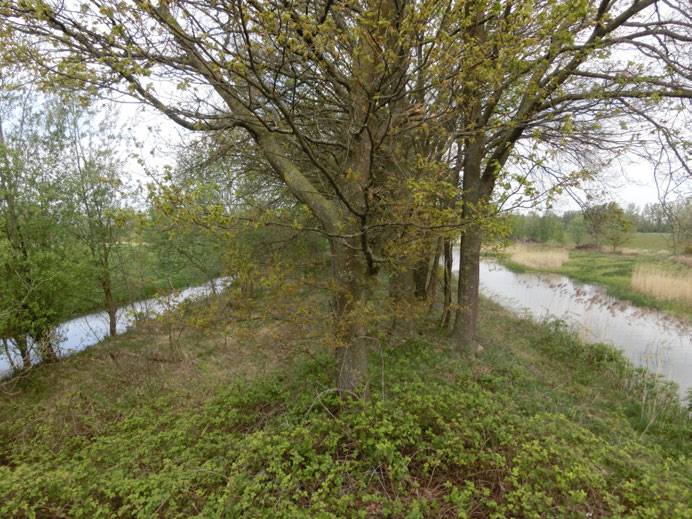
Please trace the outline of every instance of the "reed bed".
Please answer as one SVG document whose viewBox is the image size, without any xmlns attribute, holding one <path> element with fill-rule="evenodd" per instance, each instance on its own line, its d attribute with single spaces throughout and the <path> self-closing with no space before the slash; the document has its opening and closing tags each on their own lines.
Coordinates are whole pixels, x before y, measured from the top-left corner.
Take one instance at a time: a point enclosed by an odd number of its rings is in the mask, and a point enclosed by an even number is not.
<svg viewBox="0 0 692 519">
<path fill-rule="evenodd" d="M 560 267 L 564 263 L 568 261 L 569 257 L 568 252 L 562 249 L 541 249 L 518 246 L 509 249 L 511 261 L 534 268 L 547 268 Z"/>
<path fill-rule="evenodd" d="M 692 303 L 692 276 L 688 273 L 684 274 L 671 272 L 655 265 L 646 265 L 640 264 L 635 269 L 632 275 L 631 283 L 632 287 L 644 293 L 660 299 L 669 300 L 679 300 Z"/>
</svg>

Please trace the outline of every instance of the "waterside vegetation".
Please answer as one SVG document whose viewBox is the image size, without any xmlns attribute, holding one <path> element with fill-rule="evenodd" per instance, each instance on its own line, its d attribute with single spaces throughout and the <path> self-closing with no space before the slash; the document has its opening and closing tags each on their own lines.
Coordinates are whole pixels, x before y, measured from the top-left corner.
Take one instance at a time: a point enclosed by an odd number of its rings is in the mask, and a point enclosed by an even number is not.
<svg viewBox="0 0 692 519">
<path fill-rule="evenodd" d="M 562 246 L 553 246 L 537 244 L 523 244 L 519 247 L 510 248 L 503 252 L 486 252 L 514 271 L 543 271 L 566 275 L 574 279 L 589 283 L 594 283 L 604 286 L 609 294 L 617 298 L 630 301 L 639 306 L 658 309 L 692 320 L 692 301 L 689 296 L 689 281 L 692 277 L 692 269 L 689 265 L 667 252 L 628 251 L 629 253 L 616 253 L 593 250 L 579 250 Z M 656 287 L 669 286 L 668 290 L 665 294 L 650 287 L 655 285 Z M 564 260 L 558 264 L 552 259 L 558 257 Z"/>
</svg>

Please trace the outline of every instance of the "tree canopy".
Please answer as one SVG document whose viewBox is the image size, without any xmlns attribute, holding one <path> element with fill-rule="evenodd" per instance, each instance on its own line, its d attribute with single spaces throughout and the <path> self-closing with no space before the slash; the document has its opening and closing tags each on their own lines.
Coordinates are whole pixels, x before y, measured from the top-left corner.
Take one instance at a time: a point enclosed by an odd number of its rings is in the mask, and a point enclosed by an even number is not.
<svg viewBox="0 0 692 519">
<path fill-rule="evenodd" d="M 685 0 L 520 0 L 516 1 L 352 0 L 341 2 L 260 0 L 240 1 L 80 2 L 5 0 L 0 5 L 3 55 L 7 61 L 29 64 L 47 81 L 92 92 L 105 88 L 135 97 L 190 131 L 204 133 L 219 148 L 250 144 L 263 167 L 258 170 L 279 184 L 315 216 L 318 231 L 330 240 L 337 290 L 335 303 L 341 347 L 337 349 L 339 387 L 348 392 L 358 387 L 366 370 L 367 348 L 365 325 L 357 313 L 368 302 L 373 280 L 383 266 L 393 266 L 404 293 L 410 292 L 417 263 L 429 256 L 431 239 L 461 235 L 461 263 L 454 340 L 459 348 L 472 350 L 477 308 L 479 251 L 483 234 L 491 217 L 508 205 L 575 186 L 630 146 L 663 143 L 672 169 L 688 174 L 685 127 L 692 90 L 690 55 L 692 6 Z"/>
</svg>

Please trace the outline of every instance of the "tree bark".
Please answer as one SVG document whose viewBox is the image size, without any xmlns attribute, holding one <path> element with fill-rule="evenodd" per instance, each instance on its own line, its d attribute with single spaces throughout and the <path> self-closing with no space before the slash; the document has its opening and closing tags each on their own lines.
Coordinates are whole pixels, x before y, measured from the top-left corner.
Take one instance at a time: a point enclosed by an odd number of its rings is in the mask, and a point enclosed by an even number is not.
<svg viewBox="0 0 692 519">
<path fill-rule="evenodd" d="M 366 330 L 365 316 L 362 312 L 370 297 L 370 280 L 358 251 L 338 242 L 338 240 L 332 241 L 333 272 L 338 285 L 335 297 L 337 347 L 335 351 L 337 387 L 342 398 L 352 398 L 357 395 L 365 399 L 369 397 L 369 385 L 367 379 L 369 352 L 369 343 Z"/>
<path fill-rule="evenodd" d="M 453 343 L 457 350 L 475 354 L 477 348 L 474 342 L 478 312 L 479 268 L 482 237 L 481 229 L 479 224 L 473 223 L 467 227 L 461 237 L 460 252 L 460 264 L 458 282 L 458 303 L 459 307 L 456 313 L 453 334 Z"/>
</svg>

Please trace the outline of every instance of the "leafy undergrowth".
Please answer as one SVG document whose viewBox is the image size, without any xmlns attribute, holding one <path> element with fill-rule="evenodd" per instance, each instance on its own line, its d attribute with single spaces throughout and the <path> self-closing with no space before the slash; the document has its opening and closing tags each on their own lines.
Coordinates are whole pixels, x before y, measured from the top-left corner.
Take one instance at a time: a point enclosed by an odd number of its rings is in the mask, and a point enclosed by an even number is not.
<svg viewBox="0 0 692 519">
<path fill-rule="evenodd" d="M 372 361 L 370 401 L 340 401 L 331 388 L 333 368 L 329 356 L 317 354 L 264 374 L 228 378 L 209 386 L 209 377 L 189 375 L 182 384 L 169 379 L 174 372 L 151 373 L 154 381 L 166 380 L 157 390 L 142 390 L 148 382 L 97 385 L 94 381 L 87 390 L 30 391 L 38 381 L 26 380 L 23 394 L 7 397 L 0 411 L 0 517 L 211 517 L 484 517 L 505 518 L 562 517 L 691 518 L 690 425 L 673 394 L 630 369 L 618 353 L 604 346 L 583 346 L 557 324 L 540 325 L 520 320 L 484 301 L 479 336 L 485 352 L 474 360 L 460 358 L 445 348 L 448 339 L 428 330 L 404 346 L 380 345 Z M 656 410 L 646 408 L 654 393 L 660 399 Z"/>
</svg>

